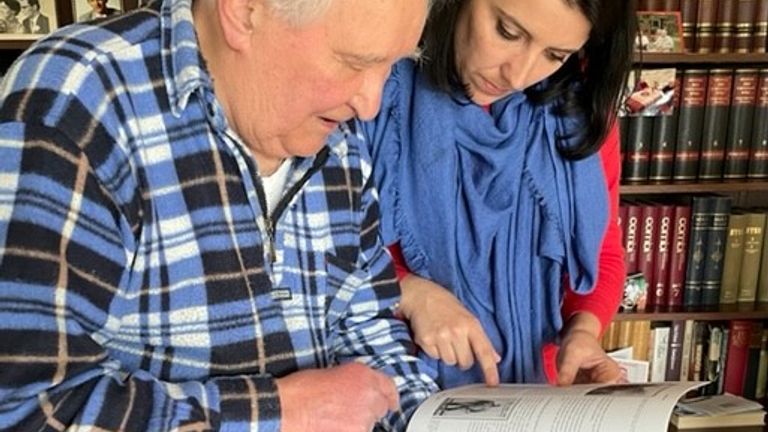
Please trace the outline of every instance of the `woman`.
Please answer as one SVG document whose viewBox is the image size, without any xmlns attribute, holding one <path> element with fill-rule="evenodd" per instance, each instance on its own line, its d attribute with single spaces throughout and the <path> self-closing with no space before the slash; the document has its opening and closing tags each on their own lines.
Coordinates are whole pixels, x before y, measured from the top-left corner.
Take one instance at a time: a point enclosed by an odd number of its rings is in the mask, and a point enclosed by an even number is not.
<svg viewBox="0 0 768 432">
<path fill-rule="evenodd" d="M 410 273 L 400 280 L 403 291 L 401 310 L 410 323 L 423 356 L 438 370 L 442 386 L 450 387 L 473 382 L 571 382 L 577 377 L 590 381 L 618 380 L 619 370 L 600 347 L 597 338 L 618 307 L 625 272 L 617 218 L 620 151 L 614 122 L 617 103 L 630 65 L 634 28 L 634 3 L 612 0 L 451 0 L 435 5 L 422 38 L 423 64 L 407 60 L 396 65 L 386 86 L 378 118 L 360 126 L 369 139 L 381 201 L 382 235 Z"/>
</svg>

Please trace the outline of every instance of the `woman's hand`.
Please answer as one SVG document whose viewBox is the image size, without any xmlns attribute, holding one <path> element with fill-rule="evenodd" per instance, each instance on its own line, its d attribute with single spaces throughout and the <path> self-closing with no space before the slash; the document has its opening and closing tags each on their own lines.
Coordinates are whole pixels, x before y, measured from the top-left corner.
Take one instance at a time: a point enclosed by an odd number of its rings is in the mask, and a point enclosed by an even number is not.
<svg viewBox="0 0 768 432">
<path fill-rule="evenodd" d="M 616 383 L 624 380 L 618 363 L 606 354 L 599 343 L 598 336 L 600 332 L 600 324 L 596 317 L 590 313 L 578 313 L 571 318 L 562 333 L 561 343 L 557 359 L 558 369 L 558 385 L 569 385 L 575 383 Z"/>
<path fill-rule="evenodd" d="M 449 365 L 456 365 L 465 370 L 473 366 L 475 360 L 480 364 L 486 384 L 490 386 L 499 385 L 499 376 L 496 364 L 500 361 L 500 357 L 496 352 L 477 318 L 463 306 L 451 292 L 435 283 L 410 273 L 400 281 L 402 289 L 401 311 L 410 324 L 416 344 L 431 357 L 440 359 Z"/>
</svg>

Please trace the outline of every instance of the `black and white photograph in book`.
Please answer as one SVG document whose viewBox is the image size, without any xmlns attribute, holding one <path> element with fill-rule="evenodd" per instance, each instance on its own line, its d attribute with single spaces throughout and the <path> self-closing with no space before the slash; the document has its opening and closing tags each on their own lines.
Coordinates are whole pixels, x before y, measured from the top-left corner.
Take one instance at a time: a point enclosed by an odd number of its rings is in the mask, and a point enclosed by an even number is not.
<svg viewBox="0 0 768 432">
<path fill-rule="evenodd" d="M 0 40 L 18 40 L 23 39 L 28 40 L 35 39 L 56 29 L 58 25 L 54 0 L 0 0 Z"/>
<path fill-rule="evenodd" d="M 682 25 L 680 12 L 638 12 L 638 34 L 635 39 L 635 50 L 641 52 L 660 53 L 683 52 Z"/>
<path fill-rule="evenodd" d="M 125 10 L 120 0 L 73 0 L 74 17 L 77 22 L 83 22 L 115 15 L 122 13 Z"/>
</svg>

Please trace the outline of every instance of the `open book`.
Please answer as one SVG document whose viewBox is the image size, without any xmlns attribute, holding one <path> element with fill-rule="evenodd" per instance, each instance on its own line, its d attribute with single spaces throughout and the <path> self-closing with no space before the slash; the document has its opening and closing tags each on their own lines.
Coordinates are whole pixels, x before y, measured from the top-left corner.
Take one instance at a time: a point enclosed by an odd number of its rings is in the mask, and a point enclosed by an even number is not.
<svg viewBox="0 0 768 432">
<path fill-rule="evenodd" d="M 666 432 L 673 409 L 678 400 L 689 391 L 707 383 L 699 382 L 668 382 L 664 383 L 622 384 L 593 384 L 556 387 L 545 385 L 531 385 L 507 384 L 492 388 L 481 385 L 471 385 L 443 391 L 433 395 L 418 408 L 408 425 L 407 432 L 613 432 L 618 431 L 635 432 Z"/>
</svg>

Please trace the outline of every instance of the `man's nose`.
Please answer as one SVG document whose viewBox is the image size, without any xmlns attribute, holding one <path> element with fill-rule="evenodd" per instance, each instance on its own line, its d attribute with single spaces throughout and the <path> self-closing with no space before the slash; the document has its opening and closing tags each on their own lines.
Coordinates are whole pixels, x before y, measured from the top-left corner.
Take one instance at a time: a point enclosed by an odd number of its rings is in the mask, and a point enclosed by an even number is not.
<svg viewBox="0 0 768 432">
<path fill-rule="evenodd" d="M 380 107 L 383 87 L 388 74 L 372 71 L 366 74 L 360 87 L 356 94 L 351 99 L 350 104 L 353 108 L 357 117 L 363 120 L 370 120 L 374 118 L 378 112 Z"/>
</svg>

